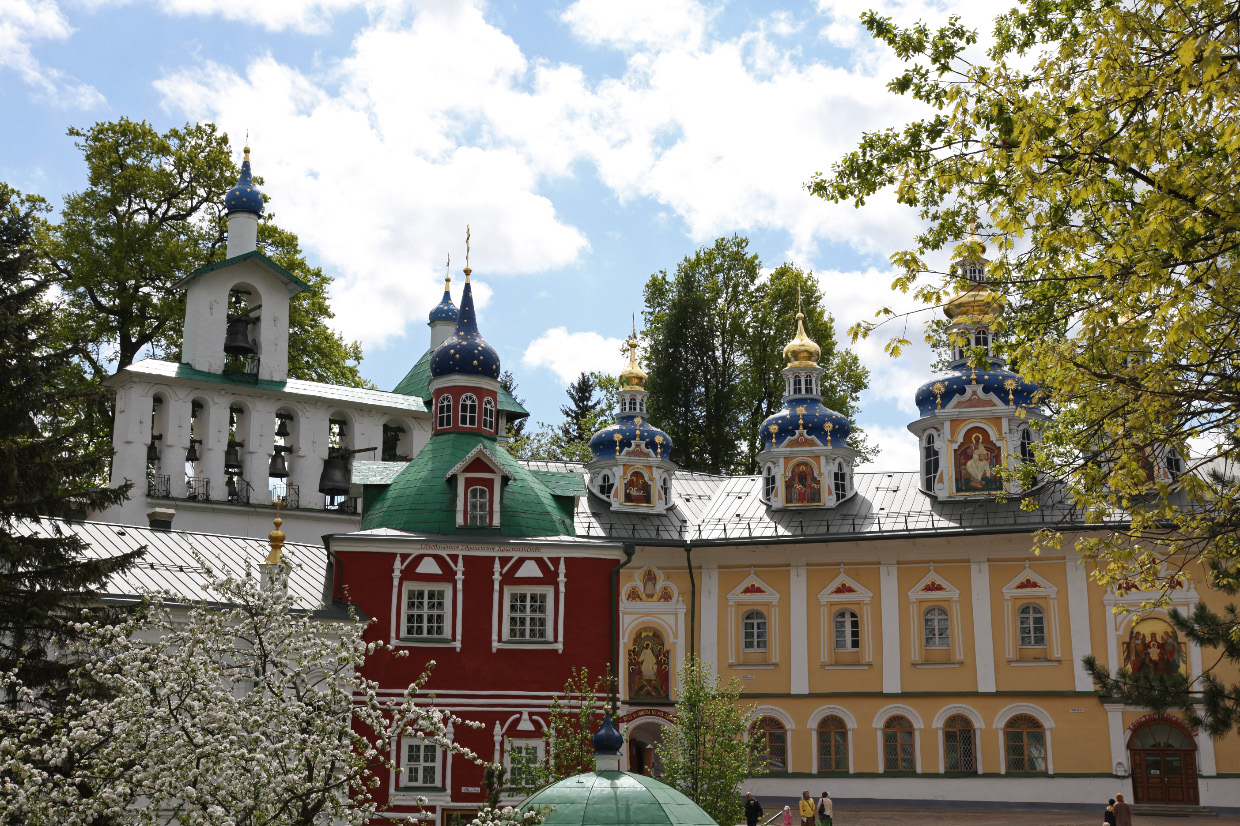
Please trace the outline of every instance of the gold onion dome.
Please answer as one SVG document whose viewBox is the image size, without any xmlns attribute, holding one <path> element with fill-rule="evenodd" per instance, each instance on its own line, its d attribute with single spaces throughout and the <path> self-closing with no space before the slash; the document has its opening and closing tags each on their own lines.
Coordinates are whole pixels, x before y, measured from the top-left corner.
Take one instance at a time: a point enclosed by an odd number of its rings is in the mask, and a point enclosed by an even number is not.
<svg viewBox="0 0 1240 826">
<path fill-rule="evenodd" d="M 944 313 L 950 320 L 971 320 L 993 322 L 1001 313 L 1003 300 L 1001 296 L 993 292 L 984 283 L 971 287 L 950 299 L 944 307 Z"/>
<path fill-rule="evenodd" d="M 805 317 L 801 311 L 797 313 L 797 335 L 785 345 L 783 353 L 789 367 L 796 367 L 817 366 L 821 353 L 821 349 L 806 333 L 803 322 Z"/>
<path fill-rule="evenodd" d="M 634 334 L 627 342 L 630 352 L 629 364 L 619 375 L 621 389 L 644 389 L 647 378 L 647 374 L 638 366 L 636 354 L 638 342 Z"/>
</svg>

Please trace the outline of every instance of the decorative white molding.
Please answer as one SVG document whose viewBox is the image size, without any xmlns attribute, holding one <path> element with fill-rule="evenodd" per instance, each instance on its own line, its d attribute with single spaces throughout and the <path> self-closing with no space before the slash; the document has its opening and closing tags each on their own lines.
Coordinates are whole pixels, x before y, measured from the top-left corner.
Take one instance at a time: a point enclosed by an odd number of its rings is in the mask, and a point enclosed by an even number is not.
<svg viewBox="0 0 1240 826">
<path fill-rule="evenodd" d="M 989 564 L 986 559 L 971 562 L 970 569 L 971 599 L 975 668 L 978 692 L 990 693 L 997 691 L 991 606 Z"/>
<path fill-rule="evenodd" d="M 799 619 L 807 617 L 807 585 L 806 566 L 793 564 L 790 568 L 790 616 L 794 619 L 790 628 L 791 667 L 790 684 L 790 693 L 794 695 L 805 695 L 809 693 L 809 663 L 810 655 L 808 639 L 808 623 Z"/>
<path fill-rule="evenodd" d="M 901 651 L 899 625 L 898 569 L 894 563 L 883 563 L 880 568 L 880 606 L 882 626 L 882 641 L 883 693 L 899 694 L 901 690 Z"/>
</svg>

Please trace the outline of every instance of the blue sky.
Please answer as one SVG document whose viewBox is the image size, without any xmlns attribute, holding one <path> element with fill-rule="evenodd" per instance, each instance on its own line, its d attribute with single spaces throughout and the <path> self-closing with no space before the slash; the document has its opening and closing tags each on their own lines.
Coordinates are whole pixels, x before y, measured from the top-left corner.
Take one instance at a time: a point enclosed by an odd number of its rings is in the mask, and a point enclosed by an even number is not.
<svg viewBox="0 0 1240 826">
<path fill-rule="evenodd" d="M 3 0 L 0 15 L 0 179 L 55 202 L 84 186 L 84 166 L 65 129 L 124 116 L 166 128 L 193 120 L 215 120 L 239 150 L 248 129 L 254 164 L 280 224 L 298 234 L 311 261 L 336 276 L 333 302 L 340 331 L 365 345 L 364 374 L 382 388 L 391 388 L 427 347 L 426 313 L 441 294 L 445 257 L 451 253 L 458 296 L 466 223 L 472 226 L 472 260 L 483 334 L 498 350 L 536 420 L 558 421 L 564 386 L 583 369 L 614 372 L 622 365 L 619 349 L 648 277 L 722 235 L 741 233 L 770 268 L 787 260 L 816 273 L 843 341 L 846 327 L 883 306 L 910 307 L 907 298 L 891 294 L 888 256 L 910 243 L 917 217 L 885 195 L 859 209 L 825 203 L 806 194 L 803 184 L 854 145 L 863 131 L 901 124 L 920 113 L 883 87 L 897 67 L 860 29 L 857 17 L 868 6 L 902 21 L 940 22 L 953 12 L 983 30 L 994 10 L 974 1 L 948 5 L 929 0 L 701 3 L 694 0 L 561 0 L 557 2 L 434 0 L 252 0 Z M 884 334 L 853 346 L 873 373 L 858 419 L 883 450 L 871 470 L 915 468 L 915 442 L 903 427 L 915 414 L 912 390 L 929 376 L 929 348 L 918 344 L 896 361 L 884 355 Z"/>
</svg>

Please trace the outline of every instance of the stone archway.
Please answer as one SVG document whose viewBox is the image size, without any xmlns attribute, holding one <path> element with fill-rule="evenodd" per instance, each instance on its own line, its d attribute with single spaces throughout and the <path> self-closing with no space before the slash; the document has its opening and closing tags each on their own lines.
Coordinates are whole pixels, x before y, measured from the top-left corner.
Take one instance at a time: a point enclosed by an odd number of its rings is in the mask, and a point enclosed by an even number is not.
<svg viewBox="0 0 1240 826">
<path fill-rule="evenodd" d="M 1178 719 L 1158 716 L 1142 723 L 1132 731 L 1128 744 L 1135 803 L 1199 805 L 1196 744 L 1193 735 Z"/>
</svg>

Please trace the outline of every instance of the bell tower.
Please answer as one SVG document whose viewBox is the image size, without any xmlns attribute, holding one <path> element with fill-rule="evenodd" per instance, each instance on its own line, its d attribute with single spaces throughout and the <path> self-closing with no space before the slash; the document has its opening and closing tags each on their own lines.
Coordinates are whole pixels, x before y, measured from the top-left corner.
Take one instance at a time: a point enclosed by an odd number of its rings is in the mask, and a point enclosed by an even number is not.
<svg viewBox="0 0 1240 826">
<path fill-rule="evenodd" d="M 186 293 L 182 361 L 201 371 L 228 375 L 238 380 L 285 381 L 288 375 L 288 301 L 309 286 L 258 250 L 257 229 L 264 207 L 263 196 L 254 184 L 247 145 L 238 182 L 225 196 L 228 227 L 226 260 L 199 269 L 175 286 Z"/>
</svg>

